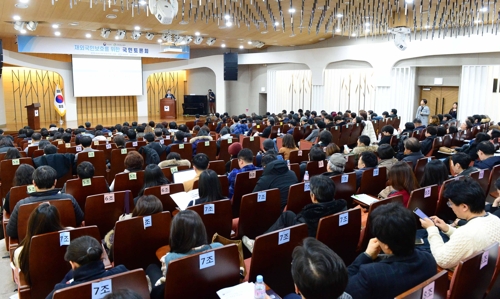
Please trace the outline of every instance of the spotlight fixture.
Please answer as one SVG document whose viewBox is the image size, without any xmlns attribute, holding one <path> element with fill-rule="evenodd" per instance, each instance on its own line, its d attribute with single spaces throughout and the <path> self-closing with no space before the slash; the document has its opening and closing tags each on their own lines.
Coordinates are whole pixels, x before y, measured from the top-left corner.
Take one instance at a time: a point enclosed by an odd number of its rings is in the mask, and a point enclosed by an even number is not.
<svg viewBox="0 0 500 299">
<path fill-rule="evenodd" d="M 149 0 L 149 7 L 150 11 L 157 19 L 160 23 L 165 25 L 172 24 L 173 18 L 177 15 L 178 11 L 178 1 L 176 0 L 166 1 L 168 0 Z"/>
<path fill-rule="evenodd" d="M 194 39 L 194 43 L 198 45 L 202 43 L 204 38 L 202 36 L 198 36 Z"/>
<path fill-rule="evenodd" d="M 38 23 L 39 22 L 33 21 L 29 21 L 26 25 L 26 29 L 30 30 L 31 31 L 35 31 L 37 27 Z"/>
<path fill-rule="evenodd" d="M 154 37 L 155 36 L 154 33 L 152 33 L 148 32 L 147 34 L 146 32 L 146 37 L 148 40 L 152 40 Z"/>
<path fill-rule="evenodd" d="M 18 31 L 24 30 L 24 27 L 26 23 L 21 21 L 18 21 L 14 22 L 14 29 Z"/>
<path fill-rule="evenodd" d="M 411 31 L 408 27 L 400 26 L 401 27 L 396 27 L 391 29 L 391 34 L 395 35 L 394 36 L 394 43 L 397 48 L 402 51 L 406 50 L 407 46 L 406 42 L 405 41 L 406 35 L 410 35 Z"/>
<path fill-rule="evenodd" d="M 118 30 L 115 39 L 119 40 L 123 40 L 125 38 L 126 34 L 126 30 Z"/>
<path fill-rule="evenodd" d="M 138 40 L 140 38 L 141 34 L 141 32 L 139 31 L 133 31 L 131 37 L 133 40 Z"/>
<path fill-rule="evenodd" d="M 167 41 L 169 34 L 167 33 L 163 33 L 161 38 L 162 38 L 163 41 Z"/>
<path fill-rule="evenodd" d="M 217 38 L 209 37 L 206 42 L 207 45 L 211 46 L 215 43 L 216 39 Z"/>
<path fill-rule="evenodd" d="M 102 27 L 101 32 L 100 36 L 107 39 L 109 36 L 111 32 L 111 30 L 106 28 L 103 28 Z"/>
<path fill-rule="evenodd" d="M 193 37 L 188 35 L 189 36 L 185 36 L 185 42 L 186 44 L 190 44 L 193 40 Z"/>
</svg>

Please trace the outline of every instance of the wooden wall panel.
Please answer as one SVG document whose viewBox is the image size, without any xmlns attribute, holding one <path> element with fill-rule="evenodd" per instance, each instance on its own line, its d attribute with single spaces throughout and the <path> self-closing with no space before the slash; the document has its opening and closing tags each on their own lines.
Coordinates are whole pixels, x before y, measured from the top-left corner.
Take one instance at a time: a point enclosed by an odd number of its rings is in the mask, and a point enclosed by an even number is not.
<svg viewBox="0 0 500 299">
<path fill-rule="evenodd" d="M 48 127 L 48 124 L 53 123 L 58 124 L 60 119 L 59 115 L 54 109 L 53 104 L 56 86 L 58 83 L 64 95 L 64 83 L 61 76 L 57 73 L 49 71 L 17 67 L 5 67 L 3 70 L 3 82 L 5 102 L 6 122 L 6 127 L 13 130 L 18 130 L 27 125 L 28 125 L 27 115 L 25 106 L 37 102 L 41 104 L 40 115 L 40 123 L 42 127 Z"/>
<path fill-rule="evenodd" d="M 107 126 L 114 125 L 118 123 L 137 121 L 137 96 L 108 96 L 106 97 L 77 97 L 77 114 L 78 124 L 82 125 L 87 121 L 91 122 L 93 126 L 100 124 Z"/>
<path fill-rule="evenodd" d="M 165 96 L 167 90 L 170 88 L 177 100 L 177 117 L 181 117 L 183 112 L 182 105 L 184 101 L 186 75 L 186 71 L 176 71 L 174 72 L 165 72 L 155 73 L 149 76 L 147 80 L 148 111 L 148 115 L 149 119 L 160 119 L 159 100 Z"/>
</svg>

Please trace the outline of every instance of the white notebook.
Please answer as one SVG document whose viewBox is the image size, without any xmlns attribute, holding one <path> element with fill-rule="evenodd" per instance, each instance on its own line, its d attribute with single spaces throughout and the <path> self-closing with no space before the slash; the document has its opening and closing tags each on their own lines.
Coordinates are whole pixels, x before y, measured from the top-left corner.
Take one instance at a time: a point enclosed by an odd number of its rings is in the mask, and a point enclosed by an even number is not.
<svg viewBox="0 0 500 299">
<path fill-rule="evenodd" d="M 188 207 L 189 202 L 193 200 L 198 199 L 199 197 L 198 189 L 195 189 L 188 192 L 181 192 L 169 195 L 175 203 L 176 203 L 179 208 L 179 209 L 184 210 Z"/>
<path fill-rule="evenodd" d="M 352 195 L 351 197 L 361 202 L 367 204 L 365 205 L 370 205 L 375 202 L 379 202 L 377 201 L 379 200 L 371 196 L 364 194 L 358 194 L 356 195 Z"/>
</svg>

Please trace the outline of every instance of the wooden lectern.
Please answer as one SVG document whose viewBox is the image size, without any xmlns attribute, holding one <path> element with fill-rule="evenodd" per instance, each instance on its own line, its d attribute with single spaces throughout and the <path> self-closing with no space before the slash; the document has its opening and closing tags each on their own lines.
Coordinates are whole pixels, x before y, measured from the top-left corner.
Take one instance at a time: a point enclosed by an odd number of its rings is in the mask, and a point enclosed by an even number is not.
<svg viewBox="0 0 500 299">
<path fill-rule="evenodd" d="M 30 129 L 36 130 L 40 129 L 40 117 L 39 108 L 41 107 L 40 103 L 33 103 L 30 105 L 24 107 L 27 108 L 28 118 L 28 125 L 32 128 Z"/>
<path fill-rule="evenodd" d="M 172 118 L 176 118 L 176 101 L 172 99 L 166 98 L 164 98 L 160 100 L 160 117 L 161 119 Z"/>
</svg>

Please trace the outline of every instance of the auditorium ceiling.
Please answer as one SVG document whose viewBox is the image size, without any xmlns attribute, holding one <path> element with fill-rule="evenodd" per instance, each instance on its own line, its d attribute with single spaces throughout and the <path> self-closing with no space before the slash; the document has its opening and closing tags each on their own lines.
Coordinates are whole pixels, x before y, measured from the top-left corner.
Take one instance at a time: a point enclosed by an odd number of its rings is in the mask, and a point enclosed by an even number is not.
<svg viewBox="0 0 500 299">
<path fill-rule="evenodd" d="M 412 39 L 433 39 L 472 35 L 497 34 L 499 23 L 499 15 L 496 1 L 436 0 L 285 0 L 178 0 L 178 14 L 170 25 L 162 25 L 153 14 L 148 13 L 148 1 L 140 0 L 0 0 L 0 37 L 12 37 L 23 34 L 53 37 L 57 35 L 62 38 L 105 40 L 114 40 L 118 30 L 126 30 L 125 39 L 129 42 L 158 43 L 164 34 L 171 34 L 171 38 L 176 35 L 196 37 L 197 34 L 205 39 L 200 44 L 190 43 L 191 48 L 203 48 L 218 47 L 255 49 L 259 46 L 293 46 L 313 44 L 323 40 L 343 36 L 351 38 L 370 38 L 381 35 L 392 38 L 391 30 L 399 26 L 407 27 Z M 27 30 L 26 24 L 31 21 L 39 23 L 34 31 Z M 111 33 L 107 39 L 100 36 L 102 28 L 110 29 Z M 133 30 L 141 32 L 141 36 L 136 40 L 132 39 Z M 23 27 L 18 31 L 13 27 L 17 18 Z M 211 46 L 205 42 L 210 38 L 217 39 Z M 146 33 L 154 33 L 150 41 L 146 37 Z"/>
</svg>

